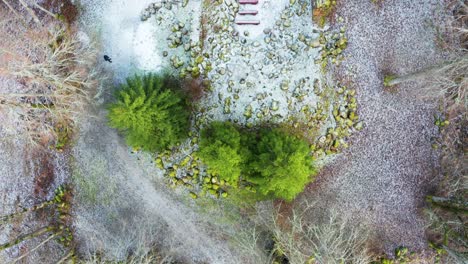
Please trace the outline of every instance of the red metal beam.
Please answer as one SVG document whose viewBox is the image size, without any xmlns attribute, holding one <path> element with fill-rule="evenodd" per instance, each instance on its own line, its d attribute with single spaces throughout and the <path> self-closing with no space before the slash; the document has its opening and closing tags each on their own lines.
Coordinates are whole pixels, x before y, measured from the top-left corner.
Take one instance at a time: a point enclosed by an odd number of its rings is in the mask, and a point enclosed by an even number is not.
<svg viewBox="0 0 468 264">
<path fill-rule="evenodd" d="M 259 25 L 260 23 L 260 21 L 258 20 L 236 20 L 236 22 L 235 23 L 239 25 Z"/>
<path fill-rule="evenodd" d="M 251 4 L 255 5 L 258 4 L 258 0 L 239 0 L 239 4 Z"/>
<path fill-rule="evenodd" d="M 244 11 L 239 11 L 238 14 L 241 15 L 257 15 L 258 13 L 258 11 L 256 10 L 242 10 Z"/>
</svg>

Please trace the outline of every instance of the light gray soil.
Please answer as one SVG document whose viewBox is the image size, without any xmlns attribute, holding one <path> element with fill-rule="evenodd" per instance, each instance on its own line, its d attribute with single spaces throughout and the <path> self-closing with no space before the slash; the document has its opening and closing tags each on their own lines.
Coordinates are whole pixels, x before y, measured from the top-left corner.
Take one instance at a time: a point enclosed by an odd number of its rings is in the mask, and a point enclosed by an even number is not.
<svg viewBox="0 0 468 264">
<path fill-rule="evenodd" d="M 431 146 L 431 137 L 438 136 L 433 116 L 436 107 L 405 95 L 405 89 L 418 89 L 424 83 L 414 82 L 399 86 L 397 94 L 384 91 L 383 80 L 384 73 L 404 74 L 419 70 L 432 65 L 436 62 L 439 53 L 435 44 L 435 30 L 429 25 L 433 20 L 433 14 L 440 8 L 441 0 L 412 0 L 382 1 L 380 7 L 370 1 L 341 1 L 336 14 L 344 18 L 350 44 L 344 53 L 347 58 L 338 73 L 343 79 L 351 79 L 357 89 L 360 118 L 365 122 L 366 128 L 355 136 L 351 147 L 321 171 L 316 182 L 308 187 L 306 198 L 320 202 L 318 208 L 325 210 L 333 207 L 358 223 L 365 223 L 377 241 L 373 246 L 392 254 L 397 246 L 407 246 L 414 250 L 421 250 L 427 248 L 421 207 L 438 167 L 436 154 Z"/>
<path fill-rule="evenodd" d="M 182 258 L 187 263 L 242 263 L 240 256 L 231 250 L 227 242 L 205 225 L 203 220 L 183 197 L 188 197 L 185 193 L 180 197 L 165 185 L 149 155 L 133 154 L 114 130 L 106 126 L 105 118 L 101 113 L 100 117 L 84 120 L 81 131 L 73 152 L 76 163 L 73 177 L 77 183 L 74 227 L 81 246 L 79 251 L 83 254 L 102 252 L 107 258 L 121 259 L 130 252 L 138 252 L 148 250 L 152 245 L 177 259 Z"/>
</svg>

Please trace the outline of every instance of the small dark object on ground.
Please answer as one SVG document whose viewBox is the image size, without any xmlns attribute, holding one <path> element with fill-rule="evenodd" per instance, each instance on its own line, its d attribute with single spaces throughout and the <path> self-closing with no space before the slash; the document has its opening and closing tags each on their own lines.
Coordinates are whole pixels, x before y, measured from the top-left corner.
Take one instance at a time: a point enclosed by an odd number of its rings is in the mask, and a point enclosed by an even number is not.
<svg viewBox="0 0 468 264">
<path fill-rule="evenodd" d="M 112 59 L 107 55 L 104 55 L 104 60 L 110 62 L 108 63 L 112 63 Z"/>
</svg>

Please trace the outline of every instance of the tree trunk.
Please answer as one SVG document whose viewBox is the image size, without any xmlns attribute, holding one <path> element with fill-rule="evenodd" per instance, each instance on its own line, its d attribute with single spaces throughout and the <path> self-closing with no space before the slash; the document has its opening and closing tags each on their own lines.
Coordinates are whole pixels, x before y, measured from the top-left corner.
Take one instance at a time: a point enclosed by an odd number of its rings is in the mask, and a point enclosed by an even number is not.
<svg viewBox="0 0 468 264">
<path fill-rule="evenodd" d="M 19 211 L 5 216 L 1 216 L 0 219 L 0 223 L 8 222 L 8 221 L 17 216 L 29 212 L 38 210 L 46 207 L 54 203 L 54 202 L 52 199 L 51 201 L 47 201 L 29 208 L 23 208 Z"/>
<path fill-rule="evenodd" d="M 434 74 L 444 66 L 448 65 L 449 63 L 448 64 L 440 65 L 433 67 L 427 68 L 420 71 L 401 76 L 386 76 L 384 81 L 384 85 L 388 87 L 391 86 L 397 85 L 404 82 L 411 81 L 424 78 L 430 76 Z"/>
<path fill-rule="evenodd" d="M 56 95 L 52 94 L 34 93 L 10 93 L 6 94 L 0 94 L 1 99 L 2 98 L 15 97 L 44 97 L 48 96 L 52 97 L 56 97 Z"/>
<path fill-rule="evenodd" d="M 42 24 L 39 19 L 36 15 L 34 11 L 22 0 L 19 0 L 19 1 L 30 15 L 37 24 L 42 25 Z"/>
<path fill-rule="evenodd" d="M 459 212 L 468 213 L 468 202 L 463 200 L 446 198 L 444 197 L 431 196 L 427 196 L 427 201 L 436 206 L 448 209 L 450 209 L 453 211 Z"/>
<path fill-rule="evenodd" d="M 14 246 L 26 240 L 28 240 L 39 236 L 45 233 L 52 231 L 55 228 L 52 226 L 45 226 L 47 227 L 43 227 L 29 234 L 23 235 L 18 237 L 14 240 L 10 242 L 5 243 L 0 245 L 0 251 Z"/>
<path fill-rule="evenodd" d="M 70 258 L 73 257 L 74 253 L 74 251 L 72 248 L 71 250 L 67 252 L 67 254 L 63 256 L 60 260 L 56 262 L 56 264 L 60 264 L 65 262 L 66 261 Z"/>
<path fill-rule="evenodd" d="M 451 257 L 459 263 L 466 263 L 468 262 L 468 258 L 462 254 L 451 249 L 446 246 L 442 246 L 443 248 L 448 254 Z"/>
<path fill-rule="evenodd" d="M 23 17 L 5 0 L 2 0 L 3 4 L 4 2 L 10 10 L 11 11 L 19 18 L 23 26 L 26 28 L 28 27 L 27 24 L 27 23 Z"/>
<path fill-rule="evenodd" d="M 15 263 L 19 261 L 24 258 L 30 254 L 34 252 L 45 244 L 49 241 L 61 234 L 61 232 L 57 233 L 55 233 L 51 235 L 46 239 L 43 241 L 38 245 L 32 249 L 23 254 L 19 257 L 12 261 L 12 263 Z"/>
<path fill-rule="evenodd" d="M 47 10 L 38 4 L 34 2 L 33 5 L 42 11 L 56 19 L 57 19 L 58 16 L 55 14 Z"/>
<path fill-rule="evenodd" d="M 444 68 L 451 65 L 458 63 L 468 58 L 468 56 L 464 56 L 459 59 L 455 60 L 447 61 L 441 64 L 421 70 L 421 71 L 416 72 L 401 76 L 395 76 L 391 75 L 385 76 L 384 81 L 384 86 L 388 86 L 386 87 L 397 85 L 404 82 L 420 79 L 438 74 L 438 72 L 443 71 Z"/>
</svg>

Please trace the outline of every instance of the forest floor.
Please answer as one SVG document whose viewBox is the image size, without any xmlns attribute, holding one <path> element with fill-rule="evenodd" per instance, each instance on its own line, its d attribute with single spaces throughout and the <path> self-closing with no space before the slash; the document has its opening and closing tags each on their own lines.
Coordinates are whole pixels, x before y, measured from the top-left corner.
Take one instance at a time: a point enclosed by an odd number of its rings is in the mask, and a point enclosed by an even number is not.
<svg viewBox="0 0 468 264">
<path fill-rule="evenodd" d="M 150 155 L 133 154 L 115 131 L 107 126 L 105 111 L 92 112 L 92 118 L 83 121 L 78 139 L 73 150 L 74 162 L 73 179 L 77 187 L 75 211 L 75 222 L 76 236 L 80 244 L 80 253 L 86 255 L 97 250 L 112 259 L 121 259 L 129 252 L 143 252 L 155 245 L 169 256 L 184 263 L 238 263 L 242 262 L 237 255 L 232 252 L 228 244 L 205 223 L 205 218 L 197 214 L 196 209 L 192 207 L 185 193 L 180 194 L 169 188 L 155 166 Z"/>
<path fill-rule="evenodd" d="M 315 205 L 310 216 L 336 210 L 357 223 L 364 223 L 374 236 L 376 249 L 391 254 L 397 246 L 408 246 L 412 250 L 426 250 L 425 224 L 421 210 L 425 196 L 438 181 L 432 176 L 438 172 L 438 155 L 432 148 L 432 138 L 439 135 L 433 117 L 438 105 L 412 98 L 405 91 L 423 86 L 424 82 L 413 82 L 398 86 L 398 92 L 385 91 L 383 85 L 384 73 L 401 74 L 413 72 L 437 63 L 442 54 L 437 46 L 434 13 L 441 12 L 442 0 L 406 0 L 384 1 L 377 5 L 369 1 L 340 1 L 336 15 L 343 17 L 349 43 L 345 53 L 346 60 L 333 73 L 356 88 L 360 119 L 366 124 L 364 130 L 352 136 L 352 145 L 324 167 L 315 181 L 297 201 L 305 200 Z M 35 177 L 28 177 L 31 158 L 24 154 L 24 142 L 2 138 L 0 142 L 0 216 L 13 212 L 20 206 L 31 206 L 42 200 L 51 198 L 53 188 L 72 176 L 83 192 L 75 197 L 80 204 L 75 208 L 75 223 L 77 239 L 82 243 L 81 252 L 86 254 L 88 249 L 98 249 L 117 259 L 134 249 L 134 241 L 143 237 L 152 242 L 157 232 L 166 238 L 156 242 L 162 249 L 186 254 L 186 259 L 219 263 L 248 263 L 232 250 L 222 235 L 215 233 L 216 228 L 205 225 L 205 221 L 185 199 L 186 193 L 179 195 L 168 189 L 148 154 L 133 154 L 116 132 L 105 125 L 105 113 L 101 110 L 91 110 L 88 116 L 83 122 L 72 151 L 54 155 L 52 161 L 56 175 L 45 197 L 34 195 Z M 103 67 L 114 75 L 112 82 L 119 83 L 134 72 L 159 70 L 170 65 L 161 54 L 168 44 L 164 36 L 154 31 L 154 25 L 140 22 L 139 14 L 152 0 L 143 0 L 128 4 L 124 1 L 110 1 L 112 6 L 103 1 L 81 0 L 87 15 L 82 22 L 88 29 L 94 27 L 93 21 L 98 23 L 96 35 L 88 34 L 88 39 L 102 41 L 103 54 L 112 56 L 113 64 L 103 63 Z M 0 228 L 0 239 L 6 241 L 21 233 L 13 226 Z M 19 254 L 20 247 L 2 254 L 8 259 Z M 62 166 L 68 153 L 73 155 L 73 166 Z M 312 66 L 316 50 L 303 55 Z M 10 80 L 0 79 L 0 91 L 6 91 Z M 3 125 L 0 129 L 0 138 L 12 133 Z M 261 31 L 251 33 L 252 40 L 261 35 Z M 236 113 L 242 118 L 244 107 L 239 107 Z M 104 94 L 111 95 L 111 88 L 106 88 Z"/>
<path fill-rule="evenodd" d="M 405 246 L 417 251 L 427 249 L 428 245 L 425 235 L 425 224 L 422 212 L 424 197 L 437 182 L 438 162 L 437 152 L 432 149 L 432 138 L 438 136 L 438 129 L 434 124 L 434 116 L 438 104 L 422 101 L 410 96 L 406 91 L 421 88 L 424 82 L 410 82 L 398 86 L 396 91 L 384 90 L 383 79 L 385 74 L 406 74 L 420 70 L 435 64 L 441 59 L 441 50 L 437 47 L 434 23 L 435 14 L 442 11 L 442 0 L 399 0 L 397 1 L 383 1 L 379 4 L 375 4 L 370 1 L 340 1 L 336 15 L 343 17 L 346 25 L 349 44 L 345 52 L 345 59 L 342 66 L 334 72 L 344 82 L 349 82 L 356 87 L 360 118 L 364 121 L 365 129 L 353 137 L 351 147 L 338 155 L 334 161 L 321 170 L 316 181 L 309 186 L 302 198 L 314 202 L 316 209 L 311 211 L 311 216 L 324 211 L 335 210 L 357 223 L 364 224 L 375 240 L 374 247 L 391 255 L 398 246 Z"/>
<path fill-rule="evenodd" d="M 16 112 L 17 108 L 10 108 L 3 98 L 0 101 L 0 216 L 8 215 L 44 202 L 54 198 L 54 191 L 57 187 L 65 182 L 69 175 L 68 166 L 68 151 L 58 152 L 53 149 L 45 148 L 32 144 L 28 137 L 24 137 L 25 125 L 24 119 Z M 36 56 L 35 49 L 37 43 L 22 41 L 27 29 L 2 5 L 0 9 L 0 35 L 4 36 L 1 41 L 0 64 L 2 70 L 17 57 L 32 59 L 42 62 L 42 57 Z M 50 225 L 49 208 L 44 210 L 26 214 L 17 215 L 11 222 L 0 220 L 0 243 L 4 243 L 26 234 L 33 232 L 42 227 Z M 52 259 L 59 259 L 61 255 L 66 249 L 54 240 L 48 242 L 47 247 L 41 247 L 27 256 L 35 263 L 46 263 Z M 24 242 L 16 247 L 12 247 L 0 252 L 0 263 L 7 263 L 20 256 L 41 242 L 42 237 L 37 237 Z M 0 95 L 26 90 L 26 81 L 19 81 L 10 74 L 0 71 Z M 28 17 L 25 21 L 35 24 Z M 3 50 L 10 51 L 13 56 Z M 30 53 L 34 56 L 27 57 Z"/>
</svg>

